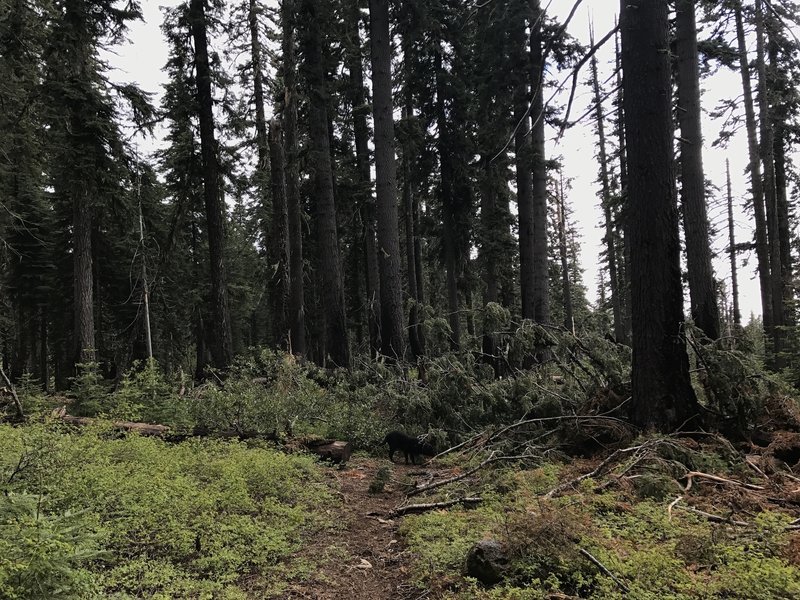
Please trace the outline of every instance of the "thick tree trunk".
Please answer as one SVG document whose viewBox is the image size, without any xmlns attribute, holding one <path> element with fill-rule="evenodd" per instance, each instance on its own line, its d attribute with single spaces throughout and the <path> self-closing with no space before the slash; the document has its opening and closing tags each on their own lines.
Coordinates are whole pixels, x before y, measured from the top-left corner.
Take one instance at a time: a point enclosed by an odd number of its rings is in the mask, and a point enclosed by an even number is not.
<svg viewBox="0 0 800 600">
<path fill-rule="evenodd" d="M 73 200 L 73 274 L 74 308 L 75 364 L 87 364 L 95 361 L 95 334 L 93 293 L 94 287 L 92 248 L 92 219 L 89 206 L 86 197 L 78 193 Z"/>
<path fill-rule="evenodd" d="M 369 140 L 370 134 L 367 118 L 370 111 L 365 92 L 362 57 L 362 44 L 359 31 L 360 13 L 360 0 L 349 0 L 348 28 L 349 42 L 349 51 L 347 55 L 347 64 L 350 80 L 350 96 L 353 118 L 353 129 L 356 157 L 356 171 L 359 187 L 357 200 L 359 212 L 363 226 L 364 248 L 366 271 L 366 310 L 371 352 L 376 355 L 380 350 L 381 343 L 380 322 L 380 299 L 374 203 L 371 192 L 372 186 L 371 178 Z"/>
<path fill-rule="evenodd" d="M 301 4 L 301 22 L 303 26 L 304 67 L 309 88 L 309 163 L 313 169 L 313 188 L 316 196 L 315 209 L 323 287 L 322 294 L 325 318 L 326 360 L 330 360 L 335 366 L 350 367 L 350 354 L 346 322 L 343 283 L 339 253 L 337 219 L 334 193 L 327 106 L 327 96 L 323 58 L 321 23 L 321 12 L 327 8 L 318 0 L 303 0 Z"/>
<path fill-rule="evenodd" d="M 617 255 L 618 285 L 620 292 L 620 302 L 625 334 L 624 340 L 617 340 L 623 343 L 630 344 L 632 330 L 630 269 L 630 242 L 628 230 L 629 219 L 628 208 L 629 201 L 628 194 L 627 148 L 624 123 L 624 95 L 622 77 L 621 53 L 618 36 L 615 36 L 616 47 L 615 58 L 617 74 L 616 81 L 618 90 L 616 115 L 618 144 L 619 176 L 621 206 L 617 226 L 619 230 L 617 237 L 622 240 L 621 252 Z"/>
<path fill-rule="evenodd" d="M 415 358 L 424 355 L 424 343 L 422 331 L 420 324 L 420 308 L 415 269 L 416 261 L 415 253 L 416 247 L 416 233 L 414 220 L 415 210 L 415 201 L 412 177 L 413 170 L 412 163 L 413 152 L 411 142 L 405 141 L 403 149 L 403 159 L 402 163 L 403 175 L 403 200 L 405 224 L 405 242 L 408 291 L 411 302 L 409 310 L 409 343 L 411 351 Z M 407 122 L 414 118 L 409 100 L 403 110 L 404 118 Z"/>
<path fill-rule="evenodd" d="M 402 282 L 400 274 L 400 251 L 397 200 L 396 165 L 395 161 L 391 69 L 392 54 L 389 27 L 389 0 L 370 0 L 370 32 L 372 71 L 377 210 L 379 251 L 378 258 L 380 281 L 382 351 L 385 356 L 402 357 L 405 352 L 405 342 L 402 297 Z"/>
<path fill-rule="evenodd" d="M 698 327 L 712 340 L 719 338 L 719 313 L 711 257 L 702 154 L 701 112 L 699 78 L 699 65 L 694 0 L 676 0 L 676 20 L 678 91 L 678 114 L 681 133 L 679 140 L 681 166 L 680 170 L 681 192 L 686 249 L 686 257 L 690 295 L 691 315 Z"/>
<path fill-rule="evenodd" d="M 289 303 L 288 314 L 290 333 L 289 347 L 293 354 L 305 356 L 306 351 L 303 243 L 303 221 L 299 182 L 297 127 L 297 102 L 295 40 L 295 24 L 296 18 L 295 0 L 283 0 L 281 5 L 283 69 L 284 91 L 283 113 L 284 145 L 286 157 L 286 181 L 290 255 Z"/>
<path fill-rule="evenodd" d="M 547 181 L 545 147 L 544 103 L 543 96 L 544 62 L 542 44 L 542 24 L 544 15 L 539 0 L 530 0 L 531 20 L 531 30 L 530 39 L 532 102 L 531 106 L 532 122 L 532 168 L 533 178 L 532 201 L 533 239 L 533 291 L 534 319 L 537 323 L 546 324 L 550 322 L 547 216 Z"/>
<path fill-rule="evenodd" d="M 214 131 L 213 100 L 211 90 L 211 78 L 208 53 L 207 26 L 205 12 L 205 0 L 190 0 L 190 19 L 195 51 L 196 84 L 199 113 L 205 209 L 207 225 L 209 247 L 213 313 L 214 317 L 212 354 L 215 367 L 224 369 L 232 362 L 233 354 L 230 314 L 228 305 L 227 278 L 224 254 L 225 238 L 225 208 L 221 194 L 216 142 Z"/>
<path fill-rule="evenodd" d="M 592 57 L 590 64 L 591 68 L 593 92 L 593 100 L 595 104 L 595 115 L 598 138 L 598 158 L 600 170 L 601 198 L 601 203 L 604 215 L 606 253 L 614 328 L 614 337 L 617 342 L 623 343 L 627 342 L 626 331 L 622 316 L 621 299 L 617 266 L 617 257 L 616 240 L 611 202 L 611 189 L 604 123 L 605 117 L 600 90 L 596 57 Z"/>
<path fill-rule="evenodd" d="M 288 323 L 289 280 L 290 253 L 289 242 L 289 224 L 286 183 L 286 170 L 281 123 L 279 119 L 272 119 L 269 125 L 269 147 L 272 202 L 273 210 L 271 231 L 273 240 L 270 245 L 275 249 L 273 258 L 276 271 L 272 275 L 274 281 L 272 309 L 273 313 L 273 336 L 282 348 L 287 348 L 290 335 Z"/>
<path fill-rule="evenodd" d="M 738 328 L 741 324 L 741 314 L 739 304 L 738 275 L 736 253 L 735 232 L 733 212 L 733 198 L 732 194 L 729 162 L 726 158 L 726 179 L 727 201 L 729 239 L 729 251 L 731 270 L 731 280 L 733 315 L 733 320 L 734 326 Z"/>
<path fill-rule="evenodd" d="M 625 130 L 628 151 L 628 189 L 629 193 L 633 338 L 632 401 L 630 411 L 632 422 L 643 428 L 670 431 L 698 418 L 696 397 L 690 381 L 688 354 L 681 333 L 683 320 L 679 233 L 674 181 L 672 114 L 669 45 L 668 0 L 623 0 L 621 14 L 623 83 L 624 87 Z"/>
<path fill-rule="evenodd" d="M 743 89 L 750 168 L 751 184 L 755 222 L 755 241 L 761 296 L 764 331 L 771 332 L 774 325 L 769 251 L 762 176 L 759 154 L 759 149 L 746 42 L 740 3 L 734 8 L 740 71 Z"/>
</svg>

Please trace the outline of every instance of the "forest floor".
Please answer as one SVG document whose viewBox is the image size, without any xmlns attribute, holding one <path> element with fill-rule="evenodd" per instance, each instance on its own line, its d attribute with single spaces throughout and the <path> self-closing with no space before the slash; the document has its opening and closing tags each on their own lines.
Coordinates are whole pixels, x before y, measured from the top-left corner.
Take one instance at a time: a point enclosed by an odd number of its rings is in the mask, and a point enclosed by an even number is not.
<svg viewBox="0 0 800 600">
<path fill-rule="evenodd" d="M 446 476 L 453 470 L 446 467 L 394 464 L 385 459 L 354 457 L 341 469 L 334 467 L 327 469 L 328 483 L 338 496 L 337 502 L 328 509 L 329 515 L 336 525 L 310 541 L 298 557 L 317 562 L 318 569 L 308 580 L 291 585 L 285 598 L 324 600 L 359 599 L 380 600 L 384 599 L 407 600 L 420 597 L 424 592 L 410 582 L 411 568 L 415 558 L 412 552 L 404 546 L 398 533 L 399 519 L 391 519 L 388 513 L 405 501 L 404 482 Z M 371 493 L 370 486 L 383 466 L 389 468 L 389 479 L 382 492 Z"/>
</svg>

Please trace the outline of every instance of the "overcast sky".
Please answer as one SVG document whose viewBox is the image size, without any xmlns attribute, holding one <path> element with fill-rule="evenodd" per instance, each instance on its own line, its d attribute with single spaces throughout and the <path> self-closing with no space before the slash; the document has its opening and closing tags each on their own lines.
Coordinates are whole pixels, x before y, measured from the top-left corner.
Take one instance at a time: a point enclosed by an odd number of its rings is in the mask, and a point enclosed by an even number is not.
<svg viewBox="0 0 800 600">
<path fill-rule="evenodd" d="M 548 155 L 563 156 L 565 176 L 572 179 L 572 191 L 569 197 L 581 235 L 581 263 L 585 271 L 584 279 L 591 301 L 596 300 L 600 250 L 603 232 L 599 226 L 602 215 L 598 204 L 596 179 L 598 169 L 595 157 L 595 138 L 592 128 L 588 125 L 571 128 L 559 143 L 555 144 L 555 131 L 548 132 Z M 737 243 L 752 240 L 752 218 L 742 209 L 749 186 L 744 172 L 748 163 L 745 134 L 741 132 L 730 142 L 727 150 L 710 147 L 721 126 L 706 117 L 704 122 L 704 163 L 706 175 L 721 190 L 709 202 L 709 215 L 717 234 L 713 244 L 718 256 L 714 263 L 716 275 L 730 284 L 729 260 L 726 253 L 727 235 L 725 184 L 725 158 L 730 160 L 734 199 L 736 205 Z M 110 63 L 117 69 L 114 79 L 138 82 L 143 89 L 156 93 L 158 99 L 165 78 L 162 70 L 167 58 L 167 48 L 160 30 L 162 19 L 161 7 L 178 5 L 180 0 L 141 0 L 145 21 L 133 24 L 130 29 L 130 43 L 118 48 Z M 614 26 L 617 3 L 606 0 L 586 0 L 579 9 L 567 31 L 587 45 L 590 19 L 594 21 L 595 37 L 599 39 Z M 751 313 L 761 314 L 754 253 L 739 256 L 740 303 L 743 317 L 746 321 Z M 714 108 L 720 99 L 738 97 L 741 93 L 741 81 L 736 73 L 721 71 L 703 83 L 703 108 L 707 111 Z M 573 118 L 584 113 L 591 101 L 591 91 L 585 86 L 579 86 L 572 112 Z M 599 53 L 601 80 L 613 71 L 613 42 Z M 564 18 L 573 4 L 573 0 L 551 0 L 549 11 L 560 19 Z M 142 140 L 140 144 L 143 153 L 152 149 L 154 142 Z M 584 82 L 588 74 L 588 65 L 578 81 Z M 564 105 L 569 89 L 567 84 L 565 95 L 557 100 Z"/>
</svg>

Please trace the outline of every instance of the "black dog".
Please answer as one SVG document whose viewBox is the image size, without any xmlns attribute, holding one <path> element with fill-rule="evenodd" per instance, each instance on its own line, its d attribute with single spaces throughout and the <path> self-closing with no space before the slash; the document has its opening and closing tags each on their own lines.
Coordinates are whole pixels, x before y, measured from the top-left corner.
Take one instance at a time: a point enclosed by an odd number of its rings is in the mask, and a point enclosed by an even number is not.
<svg viewBox="0 0 800 600">
<path fill-rule="evenodd" d="M 405 456 L 405 464 L 408 464 L 410 456 L 412 464 L 416 464 L 416 457 L 421 455 L 428 456 L 435 456 L 436 452 L 433 446 L 429 443 L 421 439 L 407 435 L 398 431 L 392 431 L 386 435 L 382 443 L 387 443 L 389 446 L 389 457 L 392 462 L 395 462 L 393 458 L 395 452 L 399 450 L 403 452 Z"/>
</svg>

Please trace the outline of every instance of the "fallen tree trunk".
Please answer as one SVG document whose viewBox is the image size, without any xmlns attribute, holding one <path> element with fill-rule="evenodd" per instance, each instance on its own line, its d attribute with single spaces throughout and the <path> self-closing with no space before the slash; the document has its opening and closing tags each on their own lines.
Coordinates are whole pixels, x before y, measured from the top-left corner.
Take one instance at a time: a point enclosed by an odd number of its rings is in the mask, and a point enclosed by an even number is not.
<svg viewBox="0 0 800 600">
<path fill-rule="evenodd" d="M 306 440 L 302 442 L 302 446 L 311 452 L 316 454 L 324 459 L 330 460 L 335 464 L 340 464 L 348 461 L 352 453 L 352 446 L 350 442 L 331 440 Z"/>
<path fill-rule="evenodd" d="M 136 432 L 142 435 L 162 437 L 169 433 L 170 428 L 164 425 L 125 421 L 112 421 L 111 423 L 114 428 L 123 431 Z M 52 414 L 61 421 L 66 424 L 78 426 L 89 426 L 99 421 L 89 417 L 78 417 L 65 414 L 59 414 L 59 409 Z"/>
</svg>

